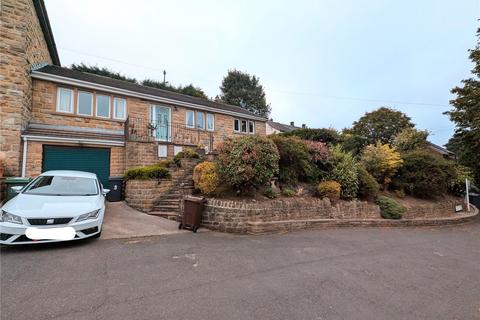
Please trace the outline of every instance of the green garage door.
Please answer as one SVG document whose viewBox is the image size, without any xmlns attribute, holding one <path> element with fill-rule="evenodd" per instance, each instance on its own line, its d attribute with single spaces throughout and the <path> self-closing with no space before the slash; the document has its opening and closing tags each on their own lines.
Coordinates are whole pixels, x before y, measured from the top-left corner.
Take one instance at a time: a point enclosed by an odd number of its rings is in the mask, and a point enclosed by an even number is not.
<svg viewBox="0 0 480 320">
<path fill-rule="evenodd" d="M 42 172 L 53 170 L 75 170 L 96 173 L 103 186 L 108 187 L 110 160 L 110 149 L 100 148 L 75 147 L 57 146 L 53 146 L 43 145 L 43 157 Z"/>
</svg>

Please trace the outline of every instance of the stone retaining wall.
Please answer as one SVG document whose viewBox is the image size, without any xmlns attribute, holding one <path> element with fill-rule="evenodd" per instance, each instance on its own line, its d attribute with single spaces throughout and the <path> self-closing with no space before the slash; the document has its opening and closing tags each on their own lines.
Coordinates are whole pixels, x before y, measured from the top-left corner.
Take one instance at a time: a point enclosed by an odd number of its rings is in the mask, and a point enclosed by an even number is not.
<svg viewBox="0 0 480 320">
<path fill-rule="evenodd" d="M 319 226 L 343 226 L 360 225 L 367 226 L 432 225 L 459 223 L 464 222 L 479 212 L 468 214 L 467 212 L 455 213 L 454 208 L 457 202 L 453 200 L 443 201 L 434 204 L 411 207 L 402 220 L 387 220 L 381 218 L 379 206 L 371 203 L 360 201 L 341 201 L 334 205 L 331 204 L 329 199 L 301 198 L 293 198 L 289 199 L 282 199 L 265 202 L 246 202 L 216 199 L 208 199 L 202 215 L 202 225 L 207 228 L 218 231 L 243 234 L 248 233 L 260 233 L 299 230 Z"/>
<path fill-rule="evenodd" d="M 173 183 L 171 179 L 161 179 L 159 180 L 129 180 L 126 182 L 125 195 L 125 200 L 129 206 L 138 210 L 145 212 L 149 212 L 155 205 L 158 201 L 161 196 L 170 189 Z"/>
</svg>

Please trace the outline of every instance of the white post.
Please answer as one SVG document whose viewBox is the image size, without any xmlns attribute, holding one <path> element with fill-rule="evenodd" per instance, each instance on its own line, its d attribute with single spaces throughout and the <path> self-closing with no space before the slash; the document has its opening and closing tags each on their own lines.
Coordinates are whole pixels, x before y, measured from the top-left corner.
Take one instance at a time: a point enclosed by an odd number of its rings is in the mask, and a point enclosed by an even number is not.
<svg viewBox="0 0 480 320">
<path fill-rule="evenodd" d="M 469 190 L 469 180 L 467 179 L 465 180 L 466 186 L 466 197 L 467 211 L 470 212 L 470 207 Z"/>
<path fill-rule="evenodd" d="M 23 137 L 24 142 L 23 146 L 23 150 L 22 167 L 22 176 L 23 178 L 26 177 L 26 171 L 27 153 L 28 149 L 27 151 L 28 146 L 27 137 Z"/>
</svg>

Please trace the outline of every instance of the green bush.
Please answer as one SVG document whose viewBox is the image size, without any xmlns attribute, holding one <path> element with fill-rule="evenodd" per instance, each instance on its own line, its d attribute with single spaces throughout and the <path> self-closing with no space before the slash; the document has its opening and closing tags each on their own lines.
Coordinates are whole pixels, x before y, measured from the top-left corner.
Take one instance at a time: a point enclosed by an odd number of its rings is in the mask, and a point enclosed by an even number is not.
<svg viewBox="0 0 480 320">
<path fill-rule="evenodd" d="M 269 187 L 265 189 L 263 195 L 271 199 L 277 198 L 278 194 L 276 191 L 275 191 L 270 187 Z"/>
<path fill-rule="evenodd" d="M 466 188 L 465 184 L 467 178 L 473 186 L 474 182 L 473 173 L 471 169 L 467 167 L 458 164 L 454 166 L 455 176 L 451 180 L 448 187 L 448 191 L 452 194 L 458 196 L 462 196 L 466 192 Z"/>
<path fill-rule="evenodd" d="M 317 129 L 307 128 L 301 128 L 303 129 L 299 129 L 286 133 L 282 133 L 281 135 L 290 137 L 295 136 L 301 138 L 299 139 L 308 140 L 322 142 L 327 144 L 334 145 L 340 143 L 342 139 L 339 133 L 335 129 L 331 128 L 321 128 Z"/>
<path fill-rule="evenodd" d="M 201 163 L 194 167 L 193 175 L 193 179 L 195 188 L 199 189 L 203 194 L 213 194 L 218 187 L 220 181 L 217 172 L 217 168 L 215 163 L 206 161 Z"/>
<path fill-rule="evenodd" d="M 395 137 L 393 141 L 392 146 L 397 150 L 401 152 L 413 151 L 413 150 L 425 148 L 427 145 L 427 140 L 429 133 L 428 131 L 423 131 L 408 127 L 404 129 L 399 133 Z"/>
<path fill-rule="evenodd" d="M 283 188 L 282 191 L 282 195 L 288 197 L 294 197 L 296 194 L 295 190 L 294 190 L 287 188 Z"/>
<path fill-rule="evenodd" d="M 273 135 L 271 139 L 277 147 L 280 156 L 279 163 L 279 181 L 289 185 L 294 185 L 301 181 L 312 181 L 316 179 L 317 175 L 313 164 L 309 146 L 303 141 L 296 137 L 286 137 L 278 135 Z"/>
<path fill-rule="evenodd" d="M 340 199 L 341 191 L 341 186 L 338 182 L 334 181 L 323 181 L 318 185 L 317 190 L 318 195 L 322 198 L 329 198 L 329 199 L 334 201 Z"/>
<path fill-rule="evenodd" d="M 373 176 L 362 166 L 358 166 L 358 179 L 359 183 L 358 196 L 362 199 L 366 200 L 371 199 L 375 199 L 378 195 L 380 189 L 379 185 Z"/>
<path fill-rule="evenodd" d="M 244 136 L 224 141 L 219 148 L 219 153 L 216 161 L 221 180 L 226 182 L 229 185 L 243 192 L 248 191 L 252 188 L 257 189 L 266 185 L 279 171 L 278 163 L 279 159 L 279 154 L 276 145 L 268 138 L 256 135 Z"/>
<path fill-rule="evenodd" d="M 454 163 L 433 155 L 427 151 L 421 150 L 406 153 L 402 155 L 403 161 L 403 165 L 398 171 L 393 180 L 393 184 L 396 189 L 402 189 L 408 194 L 422 198 L 430 198 L 447 193 L 451 181 L 455 179 L 456 175 Z"/>
<path fill-rule="evenodd" d="M 169 178 L 170 174 L 169 170 L 162 165 L 154 165 L 134 168 L 126 170 L 124 178 L 127 180 L 136 179 L 141 180 L 160 179 Z"/>
<path fill-rule="evenodd" d="M 405 208 L 399 203 L 393 199 L 385 196 L 382 196 L 377 199 L 377 204 L 380 208 L 380 210 L 382 218 L 387 219 L 401 219 L 403 215 L 405 212 Z"/>
<path fill-rule="evenodd" d="M 186 149 L 182 151 L 181 151 L 174 156 L 174 160 L 173 160 L 176 165 L 179 166 L 181 165 L 181 159 L 196 159 L 200 158 L 200 156 L 195 150 L 191 149 Z"/>
<path fill-rule="evenodd" d="M 326 179 L 336 181 L 341 184 L 341 198 L 346 200 L 350 200 L 356 197 L 358 192 L 359 185 L 358 178 L 358 165 L 351 153 L 347 153 L 342 150 L 340 146 L 333 146 L 330 150 L 330 154 L 332 169 L 326 173 Z"/>
</svg>

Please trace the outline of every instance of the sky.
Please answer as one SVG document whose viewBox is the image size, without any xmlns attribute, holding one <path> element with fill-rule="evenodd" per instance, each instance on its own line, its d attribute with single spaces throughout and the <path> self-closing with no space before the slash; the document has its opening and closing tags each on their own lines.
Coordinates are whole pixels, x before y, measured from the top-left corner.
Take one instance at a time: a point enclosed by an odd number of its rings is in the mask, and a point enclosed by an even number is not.
<svg viewBox="0 0 480 320">
<path fill-rule="evenodd" d="M 163 80 L 163 69 L 170 84 L 187 85 L 191 83 L 201 88 L 211 97 L 218 95 L 221 82 L 229 69 L 237 69 L 258 76 L 266 92 L 267 102 L 271 104 L 273 121 L 286 123 L 305 124 L 311 128 L 332 127 L 340 130 L 349 126 L 366 112 L 382 106 L 389 106 L 406 113 L 419 128 L 429 130 L 431 142 L 444 145 L 453 134 L 454 126 L 443 113 L 450 109 L 451 89 L 470 76 L 471 65 L 467 51 L 475 46 L 480 8 L 480 0 L 396 0 L 238 1 L 189 0 L 169 1 L 139 0 L 133 1 L 85 0 L 79 1 L 45 0 L 62 66 L 83 62 L 90 65 L 104 66 L 140 80 L 147 78 Z"/>
</svg>

